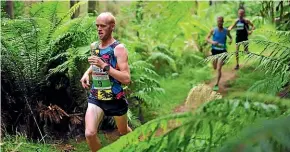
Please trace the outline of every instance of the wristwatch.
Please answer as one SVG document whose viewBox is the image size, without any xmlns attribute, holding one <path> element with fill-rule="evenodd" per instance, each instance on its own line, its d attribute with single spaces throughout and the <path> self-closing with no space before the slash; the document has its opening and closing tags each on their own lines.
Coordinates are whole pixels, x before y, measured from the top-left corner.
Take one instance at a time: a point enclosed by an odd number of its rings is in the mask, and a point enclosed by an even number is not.
<svg viewBox="0 0 290 152">
<path fill-rule="evenodd" d="M 105 67 L 104 65 L 103 71 L 106 72 L 110 70 L 110 65 L 108 63 Z"/>
</svg>

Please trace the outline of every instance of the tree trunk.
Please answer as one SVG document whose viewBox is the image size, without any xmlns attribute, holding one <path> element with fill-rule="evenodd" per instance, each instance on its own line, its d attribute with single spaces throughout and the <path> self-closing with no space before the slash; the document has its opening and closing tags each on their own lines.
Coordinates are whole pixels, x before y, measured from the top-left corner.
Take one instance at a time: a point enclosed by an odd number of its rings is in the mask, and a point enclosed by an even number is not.
<svg viewBox="0 0 290 152">
<path fill-rule="evenodd" d="M 77 18 L 78 17 L 80 12 L 80 8 L 78 8 L 73 14 L 71 17 L 71 19 Z M 70 0 L 70 9 L 72 7 L 80 1 L 78 1 Z"/>
<path fill-rule="evenodd" d="M 213 4 L 212 0 L 210 0 L 209 3 L 210 6 L 214 5 Z"/>
<path fill-rule="evenodd" d="M 13 1 L 11 0 L 7 0 L 6 3 L 5 11 L 9 17 L 9 18 L 13 19 L 14 17 L 14 7 L 13 9 L 14 4 L 13 6 Z"/>
<path fill-rule="evenodd" d="M 97 13 L 95 13 L 96 7 L 96 1 L 89 1 L 88 4 L 88 13 L 90 13 L 94 15 Z"/>
</svg>

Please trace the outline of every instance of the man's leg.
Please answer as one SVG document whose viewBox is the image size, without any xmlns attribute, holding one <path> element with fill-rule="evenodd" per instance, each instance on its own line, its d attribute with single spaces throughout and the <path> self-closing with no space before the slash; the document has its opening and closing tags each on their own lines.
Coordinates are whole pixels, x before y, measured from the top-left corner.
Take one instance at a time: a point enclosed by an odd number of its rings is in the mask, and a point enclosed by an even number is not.
<svg viewBox="0 0 290 152">
<path fill-rule="evenodd" d="M 132 130 L 128 125 L 128 121 L 127 114 L 125 114 L 121 116 L 114 116 L 114 120 L 115 119 L 118 130 L 121 135 L 124 135 L 132 131 Z"/>
<path fill-rule="evenodd" d="M 217 81 L 216 85 L 218 85 L 220 81 L 222 74 L 222 70 L 223 62 L 225 62 L 221 59 L 218 60 L 217 68 L 218 78 L 217 76 Z"/>
<path fill-rule="evenodd" d="M 236 65 L 235 70 L 238 70 L 239 68 L 239 44 L 236 44 Z"/>
<path fill-rule="evenodd" d="M 215 71 L 217 67 L 217 63 L 218 59 L 215 59 L 213 62 L 213 67 Z"/>
<path fill-rule="evenodd" d="M 87 142 L 91 150 L 91 152 L 95 152 L 101 148 L 101 144 L 100 141 L 97 136 L 97 132 L 99 124 L 103 117 L 104 112 L 103 111 L 101 108 L 96 105 L 92 104 L 93 103 L 88 103 L 88 106 L 85 117 L 85 134 Z"/>
</svg>

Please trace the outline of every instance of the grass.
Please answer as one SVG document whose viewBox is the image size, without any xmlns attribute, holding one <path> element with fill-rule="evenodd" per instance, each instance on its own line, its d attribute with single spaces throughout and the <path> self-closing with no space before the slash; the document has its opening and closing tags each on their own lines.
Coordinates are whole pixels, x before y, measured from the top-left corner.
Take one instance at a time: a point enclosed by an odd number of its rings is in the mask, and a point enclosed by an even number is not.
<svg viewBox="0 0 290 152">
<path fill-rule="evenodd" d="M 13 136 L 7 135 L 3 138 L 3 143 L 1 143 L 1 149 L 0 151 L 7 152 L 11 151 L 20 152 L 32 152 L 30 151 L 37 152 L 56 152 L 58 151 L 55 145 L 50 144 L 36 143 L 29 140 L 23 135 L 18 134 L 18 135 Z"/>
<path fill-rule="evenodd" d="M 85 139 L 79 141 L 71 140 L 66 145 L 65 143 L 59 144 L 51 144 L 45 143 L 47 144 L 33 142 L 26 138 L 26 136 L 19 134 L 18 134 L 14 136 L 10 135 L 6 135 L 3 139 L 3 141 L 1 144 L 1 152 L 13 152 L 11 151 L 20 152 L 61 152 L 66 150 L 68 151 L 72 150 L 76 152 L 80 152 L 89 151 L 89 148 Z M 104 134 L 98 134 L 98 136 L 101 141 L 103 147 L 108 145 L 111 143 L 105 138 Z"/>
<path fill-rule="evenodd" d="M 165 89 L 165 94 L 161 95 L 158 97 L 159 101 L 159 105 L 160 106 L 147 108 L 145 114 L 144 112 L 145 121 L 148 121 L 157 118 L 157 117 L 172 113 L 175 108 L 179 105 L 182 105 L 185 101 L 188 94 L 190 90 L 193 86 L 211 79 L 212 77 L 211 71 L 210 71 L 208 66 L 203 66 L 205 67 L 198 67 L 194 68 L 184 67 L 180 75 L 173 77 L 161 78 L 160 81 L 159 79 L 161 87 Z"/>
<path fill-rule="evenodd" d="M 265 76 L 266 75 L 262 72 L 257 70 L 254 72 L 252 72 L 256 69 L 253 67 L 244 67 L 246 68 L 241 68 L 237 73 L 237 78 L 229 82 L 229 84 L 231 87 L 229 88 L 229 92 L 238 92 L 243 91 L 243 92 L 248 90 L 253 84 L 259 80 L 263 79 Z"/>
</svg>

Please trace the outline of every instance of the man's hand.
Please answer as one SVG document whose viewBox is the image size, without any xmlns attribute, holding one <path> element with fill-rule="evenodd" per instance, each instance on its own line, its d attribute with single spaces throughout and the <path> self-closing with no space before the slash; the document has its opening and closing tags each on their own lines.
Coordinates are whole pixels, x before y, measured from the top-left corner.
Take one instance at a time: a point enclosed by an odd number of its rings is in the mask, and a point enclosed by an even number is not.
<svg viewBox="0 0 290 152">
<path fill-rule="evenodd" d="M 83 76 L 80 81 L 82 83 L 82 87 L 86 89 L 88 89 L 90 85 L 89 82 L 89 74 L 86 72 Z"/>
<path fill-rule="evenodd" d="M 213 46 L 214 45 L 218 45 L 219 43 L 215 41 L 212 41 Z"/>
<path fill-rule="evenodd" d="M 252 31 L 248 31 L 248 35 L 251 35 L 253 31 L 251 30 Z"/>
<path fill-rule="evenodd" d="M 94 56 L 92 56 L 88 58 L 88 62 L 92 65 L 98 66 L 98 67 L 102 69 L 107 65 L 100 57 Z"/>
</svg>

